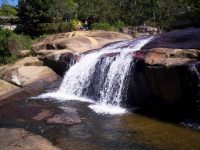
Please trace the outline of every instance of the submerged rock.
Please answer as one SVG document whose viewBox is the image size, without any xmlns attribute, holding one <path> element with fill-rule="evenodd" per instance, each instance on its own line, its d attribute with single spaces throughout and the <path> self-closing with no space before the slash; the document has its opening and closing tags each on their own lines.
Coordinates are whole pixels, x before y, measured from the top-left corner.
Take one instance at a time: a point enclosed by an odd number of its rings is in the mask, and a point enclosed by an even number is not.
<svg viewBox="0 0 200 150">
<path fill-rule="evenodd" d="M 38 135 L 36 135 L 27 131 L 26 131 L 23 129 L 16 128 L 12 129 L 1 128 L 0 131 L 0 138 L 1 150 L 23 150 L 21 149 L 28 150 L 58 150 L 60 149 L 54 146 L 48 141 L 44 138 Z"/>
<path fill-rule="evenodd" d="M 40 121 L 44 121 L 48 124 L 61 124 L 70 125 L 74 124 L 81 123 L 81 119 L 80 119 L 78 114 L 76 110 L 72 108 L 66 107 L 64 107 L 63 110 L 58 112 L 54 110 L 49 110 L 47 109 L 43 110 L 37 114 L 37 115 L 32 118 L 33 120 Z"/>
</svg>

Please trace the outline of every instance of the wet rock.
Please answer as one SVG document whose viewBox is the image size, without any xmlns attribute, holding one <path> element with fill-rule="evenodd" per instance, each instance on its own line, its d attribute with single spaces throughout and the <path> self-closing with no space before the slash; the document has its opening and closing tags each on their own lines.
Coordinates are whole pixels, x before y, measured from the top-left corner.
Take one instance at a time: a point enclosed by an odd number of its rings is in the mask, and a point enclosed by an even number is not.
<svg viewBox="0 0 200 150">
<path fill-rule="evenodd" d="M 23 129 L 17 129 L 19 128 L 11 129 L 1 128 L 0 131 L 0 140 L 1 150 L 23 150 L 21 149 L 28 150 L 58 150 L 60 149 L 54 146 L 48 141 L 44 138 L 38 135 L 36 135 L 32 133 L 28 132 Z"/>
<path fill-rule="evenodd" d="M 47 110 L 43 110 L 43 111 L 39 113 L 31 119 L 34 119 L 32 120 L 40 121 L 45 120 L 45 119 L 50 117 L 55 113 L 53 111 Z"/>
<path fill-rule="evenodd" d="M 78 61 L 80 57 L 79 55 L 72 52 L 68 50 L 41 50 L 36 53 L 39 57 L 39 59 L 43 61 L 45 65 L 51 68 L 58 74 L 62 76 L 63 76 L 65 72 L 69 69 L 70 65 Z"/>
<path fill-rule="evenodd" d="M 79 60 L 80 57 L 79 54 L 85 52 L 95 49 L 97 49 L 101 48 L 109 43 L 126 40 L 132 39 L 132 37 L 121 33 L 116 32 L 104 31 L 73 31 L 75 32 L 62 33 L 50 36 L 44 39 L 37 43 L 33 44 L 33 49 L 35 53 L 45 64 L 46 65 L 51 68 L 57 73 L 62 76 L 64 75 L 64 74 L 69 68 L 72 63 L 74 63 Z"/>
<path fill-rule="evenodd" d="M 49 124 L 64 124 L 69 125 L 79 123 L 81 123 L 81 121 L 79 117 L 75 114 L 67 114 L 67 115 L 63 113 L 64 114 L 57 114 L 53 116 L 54 117 L 48 119 L 47 122 Z"/>
<path fill-rule="evenodd" d="M 190 65 L 194 63 L 199 61 L 200 54 L 199 50 L 191 49 L 184 49 L 162 48 L 154 48 L 149 50 L 140 50 L 133 54 L 134 62 L 134 66 L 132 69 L 133 74 L 132 75 L 130 84 L 129 89 L 129 101 L 132 105 L 145 107 L 149 108 L 154 107 L 167 109 L 172 107 L 179 108 L 186 108 L 191 109 L 192 105 L 195 105 L 196 97 L 198 86 L 198 78 L 196 74 L 191 70 Z"/>
<path fill-rule="evenodd" d="M 70 125 L 74 124 L 81 123 L 81 121 L 77 112 L 75 109 L 69 107 L 65 107 L 61 109 L 64 111 L 49 110 L 47 109 L 43 110 L 37 114 L 37 115 L 32 118 L 33 120 L 40 121 L 44 121 L 48 124 L 61 124 Z"/>
<path fill-rule="evenodd" d="M 81 123 L 81 119 L 80 119 L 76 109 L 75 109 L 68 107 L 64 107 L 62 108 L 63 112 L 57 113 L 53 113 L 55 114 L 50 117 L 46 119 L 46 122 L 49 124 L 61 124 L 70 125 L 74 124 Z"/>
</svg>

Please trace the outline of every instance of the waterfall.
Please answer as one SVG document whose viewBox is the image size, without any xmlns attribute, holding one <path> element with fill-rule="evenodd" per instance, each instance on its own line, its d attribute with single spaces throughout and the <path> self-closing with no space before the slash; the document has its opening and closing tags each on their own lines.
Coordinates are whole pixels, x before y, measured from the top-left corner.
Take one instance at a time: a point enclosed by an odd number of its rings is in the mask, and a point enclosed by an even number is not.
<svg viewBox="0 0 200 150">
<path fill-rule="evenodd" d="M 130 53 L 141 49 L 144 45 L 150 41 L 154 37 L 143 37 L 143 38 L 115 43 L 98 50 L 81 56 L 80 60 L 67 71 L 61 84 L 58 90 L 55 92 L 43 94 L 38 97 L 43 98 L 54 98 L 62 100 L 76 100 L 85 101 L 94 103 L 88 106 L 97 113 L 112 114 L 116 114 L 123 113 L 127 110 L 119 106 L 124 98 L 125 98 L 126 94 L 128 78 L 130 71 L 133 58 Z M 106 56 L 106 54 L 111 54 L 112 52 L 116 55 L 112 57 Z"/>
</svg>

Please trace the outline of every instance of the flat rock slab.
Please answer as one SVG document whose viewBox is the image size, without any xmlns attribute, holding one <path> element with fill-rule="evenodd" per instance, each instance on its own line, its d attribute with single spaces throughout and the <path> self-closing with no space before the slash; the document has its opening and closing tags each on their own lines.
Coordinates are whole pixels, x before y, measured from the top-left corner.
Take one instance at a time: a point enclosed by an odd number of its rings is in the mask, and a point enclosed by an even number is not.
<svg viewBox="0 0 200 150">
<path fill-rule="evenodd" d="M 1 128 L 0 131 L 0 149 L 3 150 L 58 150 L 60 149 L 52 145 L 49 141 L 42 137 L 26 131 L 23 129 L 16 128 L 14 129 Z"/>
</svg>

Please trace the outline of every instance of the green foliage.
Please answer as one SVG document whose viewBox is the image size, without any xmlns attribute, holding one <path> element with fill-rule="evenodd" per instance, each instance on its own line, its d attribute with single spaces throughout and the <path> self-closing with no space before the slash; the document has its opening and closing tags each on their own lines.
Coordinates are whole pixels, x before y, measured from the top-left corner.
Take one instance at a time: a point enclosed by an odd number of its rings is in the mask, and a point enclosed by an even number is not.
<svg viewBox="0 0 200 150">
<path fill-rule="evenodd" d="M 7 4 L 3 4 L 0 8 L 0 16 L 16 16 L 17 15 L 17 11 L 15 7 L 12 6 Z"/>
<path fill-rule="evenodd" d="M 114 26 L 113 26 L 108 23 L 104 22 L 99 22 L 101 23 L 93 23 L 92 25 L 92 29 L 95 30 L 102 30 L 111 31 L 115 31 L 116 30 Z"/>
<path fill-rule="evenodd" d="M 9 51 L 12 52 L 14 52 L 20 50 L 29 50 L 31 49 L 32 41 L 32 40 L 29 36 L 25 35 L 12 34 L 8 39 L 7 42 Z"/>
<path fill-rule="evenodd" d="M 62 22 L 60 24 L 59 22 L 58 28 L 58 32 L 67 32 L 72 31 L 72 27 L 73 28 L 71 24 L 70 23 Z"/>
<path fill-rule="evenodd" d="M 28 49 L 32 48 L 31 47 L 31 43 L 32 41 L 30 37 L 22 35 L 18 35 L 13 32 L 13 31 L 2 29 L 0 27 L 0 64 L 4 64 L 13 62 L 13 61 L 17 60 L 17 56 L 14 55 L 15 52 L 19 50 Z"/>
<path fill-rule="evenodd" d="M 59 24 L 60 23 L 62 23 L 61 27 L 63 30 L 63 20 L 65 17 L 65 15 L 68 15 L 68 19 L 69 18 L 76 8 L 75 4 L 73 0 L 29 0 L 23 1 L 25 0 L 19 0 L 19 13 L 18 15 L 22 24 L 24 25 L 23 30 L 25 33 L 34 36 L 43 35 L 41 34 L 48 33 L 46 34 L 58 32 Z"/>
<path fill-rule="evenodd" d="M 197 24 L 200 25 L 200 14 L 199 16 L 200 12 L 200 1 L 198 0 L 184 0 L 185 2 L 185 6 L 187 9 L 189 15 L 192 21 Z"/>
<path fill-rule="evenodd" d="M 2 57 L 11 55 L 10 54 L 8 47 L 8 38 L 14 33 L 12 31 L 5 29 L 7 30 L 4 30 L 0 28 L 0 56 Z"/>
<path fill-rule="evenodd" d="M 121 21 L 119 21 L 114 24 L 113 25 L 106 22 L 94 23 L 93 23 L 91 27 L 92 27 L 93 30 L 99 30 L 114 31 L 118 31 L 123 27 L 126 25 Z"/>
<path fill-rule="evenodd" d="M 74 18 L 71 22 L 71 26 L 73 30 L 75 30 L 79 23 L 79 20 L 75 19 Z"/>
<path fill-rule="evenodd" d="M 7 64 L 15 62 L 20 59 L 18 58 L 20 57 L 18 57 L 15 55 L 9 55 L 11 56 L 6 56 L 2 58 L 0 58 L 0 64 Z"/>
</svg>

